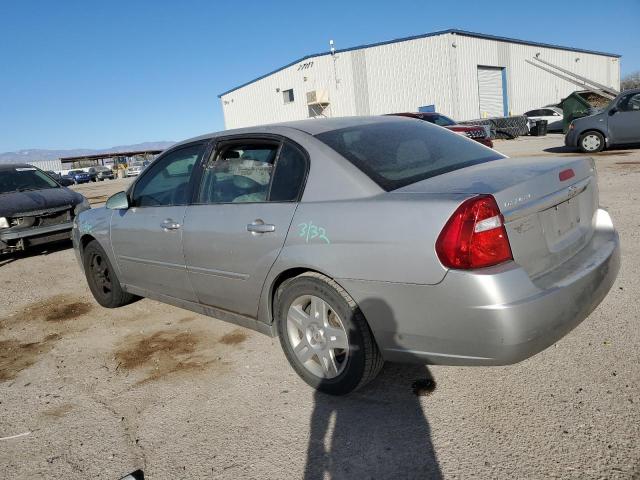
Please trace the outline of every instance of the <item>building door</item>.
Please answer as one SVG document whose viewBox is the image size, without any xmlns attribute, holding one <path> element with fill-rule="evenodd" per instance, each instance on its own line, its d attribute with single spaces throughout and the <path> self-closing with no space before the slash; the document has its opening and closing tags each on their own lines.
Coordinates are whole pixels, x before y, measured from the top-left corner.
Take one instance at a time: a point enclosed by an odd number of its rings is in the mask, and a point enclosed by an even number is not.
<svg viewBox="0 0 640 480">
<path fill-rule="evenodd" d="M 480 118 L 499 117 L 507 115 L 505 86 L 503 81 L 504 75 L 504 69 L 500 67 L 494 67 L 478 66 L 479 113 Z"/>
</svg>

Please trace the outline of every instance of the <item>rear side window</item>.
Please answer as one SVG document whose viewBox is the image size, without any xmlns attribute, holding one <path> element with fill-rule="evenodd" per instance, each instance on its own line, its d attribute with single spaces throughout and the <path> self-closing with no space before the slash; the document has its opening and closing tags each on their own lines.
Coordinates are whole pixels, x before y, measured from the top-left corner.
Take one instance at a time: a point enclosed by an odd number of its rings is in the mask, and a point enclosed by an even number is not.
<svg viewBox="0 0 640 480">
<path fill-rule="evenodd" d="M 382 123 L 366 124 L 322 133 L 315 137 L 336 151 L 356 166 L 387 192 L 422 180 L 473 165 L 503 158 L 504 156 L 460 135 L 440 129 L 426 122 L 388 122 Z"/>
<path fill-rule="evenodd" d="M 298 201 L 305 179 L 307 167 L 305 155 L 295 147 L 286 142 L 283 146 L 276 164 L 276 168 L 272 182 L 269 201 L 279 202 Z"/>
<path fill-rule="evenodd" d="M 235 143 L 221 147 L 215 156 L 205 167 L 198 203 L 204 204 L 227 203 L 265 202 L 267 198 L 275 161 L 278 153 L 279 143 L 275 142 L 271 143 L 267 142 L 251 143 Z"/>
<path fill-rule="evenodd" d="M 306 177 L 307 167 L 307 158 L 299 149 L 287 142 L 281 143 L 277 141 L 242 141 L 238 140 L 221 146 L 214 157 L 205 166 L 198 200 L 198 204 L 276 202 L 298 201 Z"/>
</svg>

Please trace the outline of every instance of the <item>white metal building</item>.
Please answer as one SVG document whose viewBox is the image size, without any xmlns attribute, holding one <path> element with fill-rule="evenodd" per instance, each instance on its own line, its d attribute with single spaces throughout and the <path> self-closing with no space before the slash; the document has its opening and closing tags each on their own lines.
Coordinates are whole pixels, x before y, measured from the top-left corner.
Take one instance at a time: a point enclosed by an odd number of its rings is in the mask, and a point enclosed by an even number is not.
<svg viewBox="0 0 640 480">
<path fill-rule="evenodd" d="M 620 55 L 493 36 L 458 30 L 447 30 L 422 35 L 306 56 L 272 72 L 220 94 L 226 129 L 320 116 L 374 115 L 397 112 L 434 110 L 460 120 L 521 114 L 528 110 L 556 103 L 580 87 L 525 62 L 536 57 L 618 90 L 620 83 Z"/>
<path fill-rule="evenodd" d="M 45 160 L 31 161 L 27 163 L 34 166 L 42 170 L 47 171 L 52 171 L 59 172 L 63 169 L 60 159 L 56 159 L 52 160 Z"/>
</svg>

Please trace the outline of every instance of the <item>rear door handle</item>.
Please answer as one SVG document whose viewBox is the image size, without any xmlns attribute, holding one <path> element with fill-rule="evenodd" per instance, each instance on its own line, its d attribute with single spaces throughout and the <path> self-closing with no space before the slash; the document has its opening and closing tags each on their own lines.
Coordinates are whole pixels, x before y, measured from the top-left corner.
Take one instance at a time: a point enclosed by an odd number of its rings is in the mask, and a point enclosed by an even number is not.
<svg viewBox="0 0 640 480">
<path fill-rule="evenodd" d="M 263 220 L 257 219 L 251 223 L 247 225 L 247 231 L 248 231 L 254 234 L 262 233 L 275 232 L 275 225 L 271 224 L 265 224 Z"/>
<path fill-rule="evenodd" d="M 164 231 L 177 230 L 181 227 L 180 223 L 178 223 L 171 219 L 167 219 L 162 222 L 161 227 Z"/>
</svg>

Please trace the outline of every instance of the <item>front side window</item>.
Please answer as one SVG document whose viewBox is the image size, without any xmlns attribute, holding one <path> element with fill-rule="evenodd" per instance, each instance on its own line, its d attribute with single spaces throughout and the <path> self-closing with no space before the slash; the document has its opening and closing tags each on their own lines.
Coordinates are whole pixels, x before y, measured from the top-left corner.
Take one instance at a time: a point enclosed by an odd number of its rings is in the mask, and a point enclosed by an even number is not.
<svg viewBox="0 0 640 480">
<path fill-rule="evenodd" d="M 386 191 L 394 190 L 425 179 L 473 165 L 503 158 L 499 153 L 488 149 L 455 133 L 444 131 L 426 122 L 384 122 L 366 124 L 325 132 L 315 136 L 356 166 Z"/>
<path fill-rule="evenodd" d="M 0 194 L 39 190 L 53 188 L 58 188 L 59 186 L 56 182 L 43 172 L 33 167 L 15 167 L 15 168 L 0 169 Z"/>
<path fill-rule="evenodd" d="M 621 111 L 640 111 L 640 93 L 631 94 L 626 96 L 621 99 L 618 105 L 618 109 Z"/>
<path fill-rule="evenodd" d="M 149 172 L 142 176 L 135 185 L 132 197 L 134 205 L 140 207 L 183 205 L 188 204 L 189 183 L 193 169 L 203 151 L 203 145 L 199 144 L 186 147 L 169 153 L 158 160 Z"/>
</svg>

